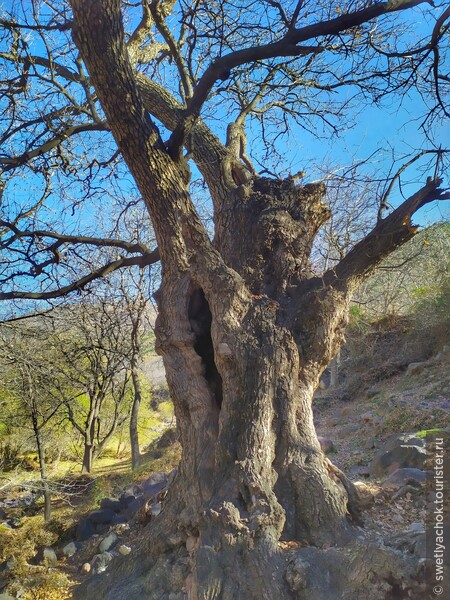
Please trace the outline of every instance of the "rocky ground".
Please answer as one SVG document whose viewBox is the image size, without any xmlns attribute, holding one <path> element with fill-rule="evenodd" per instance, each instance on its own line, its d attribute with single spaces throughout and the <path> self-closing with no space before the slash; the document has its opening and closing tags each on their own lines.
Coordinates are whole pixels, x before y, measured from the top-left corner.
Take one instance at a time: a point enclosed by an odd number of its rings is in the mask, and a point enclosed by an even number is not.
<svg viewBox="0 0 450 600">
<path fill-rule="evenodd" d="M 435 496 L 431 477 L 432 461 L 432 440 L 437 436 L 448 436 L 450 429 L 450 384 L 446 369 L 450 353 L 446 350 L 426 362 L 410 364 L 406 370 L 360 390 L 357 397 L 344 403 L 335 390 L 320 391 L 316 399 L 316 424 L 324 451 L 333 463 L 345 472 L 358 488 L 365 505 L 361 532 L 379 543 L 417 556 L 418 560 L 426 558 L 426 523 L 430 513 L 429 507 Z M 76 583 L 91 575 L 106 570 L 113 557 L 131 554 L 136 547 L 142 526 L 160 512 L 173 472 L 153 471 L 149 462 L 146 476 L 128 483 L 119 482 L 111 488 L 111 493 L 99 499 L 98 506 L 83 513 L 69 529 L 63 531 L 56 542 L 38 547 L 33 557 L 27 560 L 28 570 L 24 570 L 16 551 L 12 556 L 3 556 L 4 560 L 0 565 L 0 599 L 15 598 L 70 598 L 70 582 Z M 17 517 L 17 512 L 4 503 L 0 508 L 0 521 L 4 530 L 19 531 L 25 517 Z M 65 580 L 47 587 L 42 582 L 50 574 L 64 574 Z M 160 453 L 176 444 L 172 431 L 163 438 Z"/>
</svg>

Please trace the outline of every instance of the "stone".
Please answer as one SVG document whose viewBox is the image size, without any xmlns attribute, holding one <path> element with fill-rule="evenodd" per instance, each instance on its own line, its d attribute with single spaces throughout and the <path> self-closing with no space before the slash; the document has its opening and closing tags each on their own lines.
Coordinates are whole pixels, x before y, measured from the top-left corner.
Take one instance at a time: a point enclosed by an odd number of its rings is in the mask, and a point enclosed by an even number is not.
<svg viewBox="0 0 450 600">
<path fill-rule="evenodd" d="M 162 507 L 161 503 L 157 503 L 153 505 L 152 504 L 150 511 L 151 515 L 154 517 L 158 516 L 160 513 L 162 509 Z"/>
<path fill-rule="evenodd" d="M 169 428 L 162 434 L 156 445 L 157 449 L 162 449 L 167 448 L 173 445 L 178 439 L 178 433 L 176 428 Z"/>
<path fill-rule="evenodd" d="M 113 556 L 110 552 L 104 552 L 103 553 L 95 555 L 91 561 L 90 565 L 93 574 L 98 574 L 104 572 L 107 568 L 109 564 L 112 560 Z"/>
<path fill-rule="evenodd" d="M 156 495 L 165 488 L 167 487 L 168 477 L 166 473 L 162 472 L 159 472 L 154 474 L 150 477 L 142 484 L 144 494 L 148 499 Z"/>
<path fill-rule="evenodd" d="M 95 528 L 94 524 L 90 521 L 86 519 L 79 521 L 76 531 L 76 540 L 80 542 L 86 541 L 88 539 L 95 533 Z"/>
<path fill-rule="evenodd" d="M 0 600 L 14 600 L 14 597 L 10 595 L 7 593 L 0 593 Z"/>
<path fill-rule="evenodd" d="M 83 564 L 80 569 L 81 573 L 86 574 L 90 573 L 91 569 L 91 567 L 90 563 L 87 562 Z"/>
<path fill-rule="evenodd" d="M 422 469 L 427 458 L 427 452 L 421 439 L 414 436 L 414 434 L 400 434 L 391 438 L 379 451 L 370 463 L 369 468 L 371 476 L 376 477 L 382 477 L 390 474 L 398 469 L 407 467 L 412 468 Z"/>
<path fill-rule="evenodd" d="M 330 439 L 319 436 L 318 435 L 318 439 L 322 450 L 324 454 L 328 454 L 334 451 L 335 451 L 335 447 L 333 441 Z"/>
<path fill-rule="evenodd" d="M 101 553 L 108 551 L 114 544 L 118 539 L 118 535 L 114 532 L 110 532 L 100 543 L 99 545 L 99 549 Z"/>
<path fill-rule="evenodd" d="M 127 523 L 128 519 L 127 519 L 126 515 L 122 514 L 115 514 L 112 520 L 111 521 L 111 525 L 113 526 Z"/>
<path fill-rule="evenodd" d="M 49 547 L 41 546 L 43 547 L 38 548 L 37 552 L 33 559 L 32 558 L 32 563 L 37 565 L 42 564 L 49 566 L 55 566 L 58 561 L 56 553 L 53 548 Z"/>
<path fill-rule="evenodd" d="M 119 501 L 121 506 L 121 510 L 126 510 L 129 504 L 134 500 L 135 500 L 135 495 L 129 492 L 124 492 L 120 497 Z"/>
<path fill-rule="evenodd" d="M 100 508 L 103 509 L 109 509 L 115 512 L 120 512 L 121 508 L 122 510 L 122 505 L 120 499 L 110 498 L 103 498 L 100 503 Z"/>
<path fill-rule="evenodd" d="M 123 545 L 119 546 L 118 551 L 121 555 L 125 556 L 131 553 L 131 549 L 129 546 L 122 544 Z"/>
<path fill-rule="evenodd" d="M 420 490 L 416 487 L 411 485 L 405 485 L 399 489 L 392 495 L 391 499 L 394 501 L 400 498 L 404 497 L 408 494 L 412 495 L 410 496 L 416 495 L 419 491 Z"/>
<path fill-rule="evenodd" d="M 372 398 L 379 394 L 381 391 L 380 387 L 376 386 L 371 386 L 373 387 L 369 387 L 366 392 L 367 398 Z"/>
<path fill-rule="evenodd" d="M 22 525 L 22 521 L 20 517 L 14 517 L 7 520 L 6 523 L 10 528 L 15 529 L 20 528 Z"/>
<path fill-rule="evenodd" d="M 415 362 L 409 364 L 406 371 L 407 375 L 417 375 L 423 372 L 427 366 L 427 362 Z"/>
<path fill-rule="evenodd" d="M 385 545 L 394 548 L 410 555 L 414 554 L 420 558 L 426 558 L 426 546 L 425 533 L 422 527 L 422 531 L 405 531 L 400 533 L 389 539 L 384 540 Z"/>
<path fill-rule="evenodd" d="M 339 435 L 340 438 L 349 436 L 350 435 L 357 432 L 361 429 L 360 425 L 359 425 L 355 423 L 349 423 L 345 425 L 344 425 L 340 428 Z"/>
<path fill-rule="evenodd" d="M 406 485 L 412 485 L 418 487 L 426 481 L 428 475 L 427 472 L 416 468 L 400 468 L 391 473 L 382 484 L 383 489 L 389 490 L 397 490 Z"/>
<path fill-rule="evenodd" d="M 110 509 L 100 509 L 89 513 L 88 520 L 96 524 L 110 524 L 114 516 L 114 511 Z"/>
<path fill-rule="evenodd" d="M 80 548 L 80 544 L 75 541 L 72 541 L 63 547 L 62 551 L 64 556 L 70 557 L 74 555 Z"/>
<path fill-rule="evenodd" d="M 125 513 L 127 517 L 132 518 L 144 504 L 145 504 L 146 500 L 144 496 L 141 496 L 136 498 L 131 502 L 130 502 L 126 509 Z"/>
<path fill-rule="evenodd" d="M 425 530 L 424 524 L 421 522 L 414 522 L 412 523 L 411 523 L 408 529 L 408 531 L 413 532 L 424 532 Z"/>
<path fill-rule="evenodd" d="M 109 532 L 110 528 L 110 524 L 100 524 L 102 523 L 95 525 L 95 529 L 96 533 L 97 534 L 101 536 L 106 534 Z"/>
<path fill-rule="evenodd" d="M 186 548 L 189 553 L 193 551 L 197 546 L 198 542 L 198 538 L 194 536 L 188 536 L 188 537 L 186 540 Z"/>
</svg>

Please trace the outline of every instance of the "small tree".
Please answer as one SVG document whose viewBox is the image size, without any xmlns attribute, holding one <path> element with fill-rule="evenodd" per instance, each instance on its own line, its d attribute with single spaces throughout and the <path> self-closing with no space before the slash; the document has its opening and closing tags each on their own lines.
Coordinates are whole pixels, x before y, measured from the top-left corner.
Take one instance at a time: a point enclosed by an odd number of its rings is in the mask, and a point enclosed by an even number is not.
<svg viewBox="0 0 450 600">
<path fill-rule="evenodd" d="M 119 304 L 101 298 L 95 297 L 62 309 L 51 321 L 51 330 L 52 342 L 61 358 L 58 362 L 61 377 L 65 387 L 71 389 L 71 394 L 64 401 L 69 421 L 83 439 L 83 449 L 82 472 L 90 473 L 94 462 L 114 435 L 116 430 L 127 418 L 127 403 L 130 374 L 131 335 L 124 307 Z"/>
<path fill-rule="evenodd" d="M 8 395 L 8 402 L 10 406 L 10 417 L 13 421 L 15 427 L 25 428 L 31 427 L 38 456 L 41 481 L 41 488 L 44 498 L 44 521 L 49 521 L 51 517 L 51 485 L 48 478 L 46 462 L 46 431 L 62 405 L 62 399 L 59 395 L 58 390 L 59 386 L 58 373 L 54 368 L 54 357 L 42 330 L 36 326 L 31 328 L 17 326 L 12 328 L 3 326 L 0 331 L 2 345 L 0 351 L 0 368 L 2 373 L 0 391 Z"/>
</svg>

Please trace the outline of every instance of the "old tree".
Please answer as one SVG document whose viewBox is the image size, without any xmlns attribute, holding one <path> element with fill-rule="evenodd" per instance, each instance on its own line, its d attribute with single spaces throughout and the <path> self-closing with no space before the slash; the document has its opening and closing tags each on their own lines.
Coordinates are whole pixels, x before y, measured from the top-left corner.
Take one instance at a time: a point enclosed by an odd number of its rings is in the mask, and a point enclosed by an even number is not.
<svg viewBox="0 0 450 600">
<path fill-rule="evenodd" d="M 446 152 L 433 144 L 432 133 L 446 115 L 445 94 L 449 79 L 444 66 L 450 9 L 425 0 L 314 2 L 159 0 L 82 0 L 28 3 L 24 0 L 2 14 L 2 218 L 2 299 L 16 302 L 31 299 L 51 300 L 80 289 L 115 269 L 161 263 L 156 335 L 176 413 L 184 456 L 161 513 L 142 534 L 142 547 L 105 576 L 89 581 L 78 593 L 78 598 L 147 598 L 238 599 L 392 597 L 421 578 L 415 564 L 361 539 L 358 493 L 321 452 L 313 423 L 312 397 L 321 374 L 342 343 L 349 301 L 357 286 L 385 256 L 414 235 L 413 214 L 428 203 L 448 198 L 439 175 Z M 380 192 L 380 209 L 371 229 L 342 259 L 320 275 L 311 272 L 311 253 L 315 237 L 330 215 L 324 182 L 298 184 L 296 177 L 270 174 L 271 162 L 282 162 L 279 139 L 289 140 L 289 131 L 338 131 L 354 103 L 379 102 L 390 96 L 392 107 L 409 98 L 428 107 L 421 124 L 429 153 L 436 160 L 413 194 L 392 211 L 384 211 L 387 195 Z M 141 203 L 146 206 L 157 241 L 157 249 L 137 238 L 127 239 L 121 223 Z M 79 277 L 71 268 L 71 257 L 83 258 L 83 247 L 105 248 L 105 260 Z M 213 230 L 198 210 L 197 198 L 210 194 Z M 89 202 L 96 221 L 90 227 L 83 209 Z M 279 540 L 296 542 L 288 552 Z M 106 219 L 113 204 L 116 210 L 109 226 Z M 411 35 L 411 23 L 418 22 L 417 35 Z"/>
</svg>

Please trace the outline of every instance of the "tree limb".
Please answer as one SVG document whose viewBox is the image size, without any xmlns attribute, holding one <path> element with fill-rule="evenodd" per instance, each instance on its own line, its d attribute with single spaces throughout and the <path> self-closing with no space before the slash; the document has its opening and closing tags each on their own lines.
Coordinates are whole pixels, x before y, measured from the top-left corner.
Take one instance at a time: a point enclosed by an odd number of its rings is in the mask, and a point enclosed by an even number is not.
<svg viewBox="0 0 450 600">
<path fill-rule="evenodd" d="M 351 286 L 372 272 L 379 262 L 399 246 L 406 242 L 414 236 L 418 228 L 412 224 L 411 219 L 414 213 L 427 204 L 433 201 L 450 199 L 450 192 L 443 190 L 439 187 L 442 183 L 441 179 L 428 178 L 426 185 L 406 200 L 396 209 L 384 219 L 379 221 L 375 228 L 349 252 L 336 266 L 325 273 L 323 277 L 325 284 L 335 285 L 339 288 Z"/>
<path fill-rule="evenodd" d="M 48 300 L 62 297 L 67 295 L 72 292 L 81 290 L 89 283 L 119 269 L 136 265 L 143 268 L 159 261 L 159 251 L 157 249 L 150 253 L 138 257 L 122 258 L 108 263 L 84 276 L 72 283 L 55 290 L 43 292 L 11 291 L 12 292 L 0 292 L 0 300 L 21 299 Z"/>
</svg>

